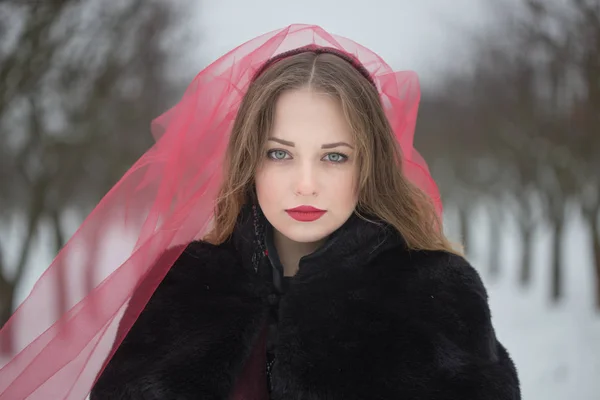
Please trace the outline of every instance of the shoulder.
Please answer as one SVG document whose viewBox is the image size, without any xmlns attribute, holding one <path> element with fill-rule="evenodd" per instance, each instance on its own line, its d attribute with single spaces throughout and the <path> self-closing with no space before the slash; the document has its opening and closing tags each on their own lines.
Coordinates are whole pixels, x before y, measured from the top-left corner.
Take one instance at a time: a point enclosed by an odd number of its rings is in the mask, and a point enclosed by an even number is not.
<svg viewBox="0 0 600 400">
<path fill-rule="evenodd" d="M 394 340 L 410 344 L 410 353 L 414 354 L 413 367 L 423 366 L 433 378 L 428 384 L 435 392 L 444 393 L 450 398 L 487 399 L 520 399 L 519 381 L 515 366 L 507 351 L 497 338 L 492 322 L 486 289 L 477 271 L 464 257 L 446 252 L 422 251 L 404 251 L 389 251 L 372 266 L 380 273 L 379 286 L 384 288 L 385 296 L 382 305 L 389 319 L 397 322 L 398 329 L 394 333 Z"/>
<path fill-rule="evenodd" d="M 400 310 L 408 307 L 412 310 L 404 321 L 413 328 L 421 339 L 420 345 L 422 349 L 431 348 L 435 355 L 435 365 L 438 370 L 452 377 L 452 385 L 448 386 L 449 392 L 452 387 L 462 394 L 456 398 L 520 399 L 518 377 L 515 366 L 506 349 L 498 340 L 492 321 L 487 292 L 478 272 L 464 257 L 446 252 L 420 251 L 406 253 L 402 259 L 405 265 L 396 265 L 396 273 L 392 276 L 403 276 L 405 280 L 404 291 L 406 296 L 392 296 L 395 309 Z"/>
<path fill-rule="evenodd" d="M 426 306 L 432 317 L 443 318 L 452 318 L 448 321 L 453 324 L 449 329 L 463 335 L 479 334 L 492 337 L 491 315 L 488 303 L 488 294 L 478 272 L 464 257 L 454 254 L 438 252 L 424 252 L 422 259 L 415 263 L 413 267 L 415 296 Z"/>
<path fill-rule="evenodd" d="M 493 356 L 495 352 L 495 335 L 492 325 L 487 292 L 478 272 L 464 257 L 446 252 L 434 251 L 403 251 L 388 253 L 378 266 L 385 281 L 387 306 L 396 313 L 407 317 L 407 322 L 412 321 L 420 325 L 427 326 L 426 330 L 431 336 L 454 342 L 477 353 Z"/>
<path fill-rule="evenodd" d="M 426 250 L 412 251 L 404 249 L 388 252 L 374 263 L 374 267 L 380 269 L 387 279 L 398 280 L 411 284 L 424 293 L 434 293 L 441 296 L 458 292 L 467 291 L 482 298 L 487 298 L 487 294 L 479 274 L 473 266 L 463 256 L 442 251 L 430 251 Z"/>
<path fill-rule="evenodd" d="M 422 291 L 428 294 L 436 296 L 443 300 L 450 300 L 451 298 L 457 300 L 487 301 L 487 293 L 479 274 L 475 268 L 463 257 L 458 255 L 445 252 L 431 251 L 420 251 L 412 254 L 408 256 L 409 260 L 406 264 L 412 273 L 414 281 Z"/>
<path fill-rule="evenodd" d="M 237 254 L 232 247 L 226 243 L 217 245 L 214 245 L 204 241 L 193 241 L 186 245 L 177 246 L 167 249 L 156 262 L 153 269 L 169 263 L 172 265 L 166 274 L 165 279 L 174 280 L 184 279 L 188 281 L 192 278 L 205 276 L 217 273 L 221 274 L 234 271 L 238 268 L 240 264 Z"/>
<path fill-rule="evenodd" d="M 184 268 L 201 263 L 208 268 L 231 264 L 237 261 L 236 253 L 231 245 L 227 242 L 222 244 L 216 245 L 203 241 L 198 240 L 189 243 L 185 246 L 181 246 L 167 250 L 167 252 L 172 251 L 177 251 L 180 255 L 175 259 L 174 265 L 180 268 Z"/>
<path fill-rule="evenodd" d="M 231 337 L 255 317 L 262 304 L 255 294 L 255 285 L 246 278 L 235 253 L 226 245 L 215 246 L 204 242 L 193 242 L 186 245 L 172 247 L 164 251 L 135 290 L 119 323 L 117 338 L 123 338 L 122 343 L 117 339 L 114 343 L 116 350 L 94 388 L 92 398 L 128 398 L 174 398 L 185 388 L 189 388 L 190 393 L 199 393 L 203 390 L 197 385 L 190 385 L 196 377 L 208 374 L 211 365 L 207 357 L 214 358 L 214 351 L 206 353 L 227 334 Z M 173 360 L 183 362 L 193 374 L 173 373 Z M 183 354 L 196 354 L 192 357 L 182 358 Z M 235 318 L 230 317 L 235 312 Z"/>
<path fill-rule="evenodd" d="M 196 241 L 185 245 L 170 248 L 163 252 L 148 273 L 141 281 L 133 294 L 126 311 L 126 319 L 132 317 L 135 321 L 133 333 L 147 331 L 154 332 L 159 324 L 168 330 L 168 326 L 173 320 L 186 321 L 192 315 L 207 308 L 209 303 L 214 308 L 213 300 L 217 298 L 234 298 L 238 296 L 252 297 L 255 289 L 241 265 L 235 252 L 226 245 L 215 246 L 205 242 Z M 141 314 L 135 319 L 141 309 Z"/>
<path fill-rule="evenodd" d="M 147 308 L 161 308 L 165 302 L 170 308 L 173 303 L 180 301 L 188 302 L 192 299 L 200 299 L 223 291 L 234 290 L 239 283 L 247 280 L 237 253 L 227 244 L 214 245 L 203 241 L 194 241 L 186 245 L 174 246 L 164 251 L 158 258 L 138 286 L 134 293 L 134 299 L 140 298 L 144 303 L 148 292 L 153 293 Z"/>
<path fill-rule="evenodd" d="M 433 307 L 438 306 L 446 308 L 450 306 L 459 307 L 478 307 L 484 312 L 487 308 L 488 294 L 477 270 L 463 256 L 441 251 L 405 251 L 395 254 L 394 258 L 385 261 L 385 267 L 388 276 L 403 282 L 409 293 Z"/>
</svg>

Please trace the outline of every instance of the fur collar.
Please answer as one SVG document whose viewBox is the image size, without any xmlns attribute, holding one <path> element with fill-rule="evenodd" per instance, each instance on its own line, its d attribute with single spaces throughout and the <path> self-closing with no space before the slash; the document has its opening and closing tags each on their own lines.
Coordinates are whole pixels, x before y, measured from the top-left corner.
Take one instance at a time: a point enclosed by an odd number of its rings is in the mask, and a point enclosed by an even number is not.
<svg viewBox="0 0 600 400">
<path fill-rule="evenodd" d="M 341 264 L 350 268 L 358 262 L 367 264 L 381 252 L 396 246 L 404 247 L 405 243 L 402 237 L 390 226 L 384 222 L 372 217 L 366 217 L 370 223 L 353 213 L 350 218 L 336 231 L 331 235 L 323 246 L 313 253 L 302 258 L 300 262 L 300 269 L 310 268 L 311 265 L 322 265 Z M 235 249 L 242 257 L 241 262 L 246 268 L 253 269 L 257 272 L 260 268 L 272 263 L 267 254 L 267 247 L 271 254 L 276 250 L 269 242 L 269 237 L 273 228 L 266 219 L 260 207 L 254 204 L 247 204 L 242 210 L 231 239 Z"/>
</svg>

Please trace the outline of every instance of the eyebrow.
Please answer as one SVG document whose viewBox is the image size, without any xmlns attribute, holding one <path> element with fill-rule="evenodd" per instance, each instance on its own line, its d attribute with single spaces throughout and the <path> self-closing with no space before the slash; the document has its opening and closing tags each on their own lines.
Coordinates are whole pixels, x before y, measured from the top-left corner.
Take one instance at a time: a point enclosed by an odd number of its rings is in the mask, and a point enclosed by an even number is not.
<svg viewBox="0 0 600 400">
<path fill-rule="evenodd" d="M 353 149 L 353 147 L 349 144 L 345 142 L 337 142 L 333 143 L 324 144 L 320 147 L 323 149 L 329 149 L 341 146 L 345 146 L 350 148 Z M 295 147 L 295 144 L 292 142 L 272 137 L 269 137 L 268 140 L 272 141 L 291 147 Z"/>
</svg>

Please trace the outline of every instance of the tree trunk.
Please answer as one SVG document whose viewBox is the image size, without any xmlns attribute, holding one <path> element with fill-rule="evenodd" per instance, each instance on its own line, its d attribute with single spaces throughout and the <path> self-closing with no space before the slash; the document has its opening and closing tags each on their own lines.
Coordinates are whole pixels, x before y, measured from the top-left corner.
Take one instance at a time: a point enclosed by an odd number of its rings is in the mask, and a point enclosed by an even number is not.
<svg viewBox="0 0 600 400">
<path fill-rule="evenodd" d="M 471 254 L 470 241 L 470 228 L 469 213 L 465 206 L 460 205 L 458 208 L 459 215 L 460 233 L 461 240 L 467 254 Z"/>
<path fill-rule="evenodd" d="M 519 282 L 522 287 L 526 287 L 530 285 L 532 276 L 532 255 L 533 229 L 532 225 L 526 222 L 521 222 L 520 225 L 522 245 L 522 250 L 521 254 Z"/>
<path fill-rule="evenodd" d="M 14 288 L 12 284 L 3 279 L 0 279 L 0 326 L 3 326 L 5 324 L 12 314 L 13 306 L 13 300 Z"/>
<path fill-rule="evenodd" d="M 563 286 L 562 263 L 564 224 L 564 220 L 560 218 L 553 221 L 553 235 L 552 258 L 551 281 L 551 300 L 554 302 L 558 302 L 561 298 L 563 294 Z"/>
<path fill-rule="evenodd" d="M 14 306 L 14 285 L 10 282 L 0 275 L 0 327 L 4 326 L 12 314 Z M 11 354 L 13 346 L 12 337 L 9 330 L 6 330 L 3 334 L 0 344 L 0 354 Z"/>
<path fill-rule="evenodd" d="M 57 304 L 59 316 L 67 310 L 67 300 L 66 296 L 67 294 L 65 286 L 66 278 L 64 268 L 61 264 L 56 270 L 56 274 L 57 296 L 56 300 Z M 64 244 L 64 235 L 61 223 L 61 217 L 60 212 L 56 210 L 52 210 L 50 214 L 52 220 L 52 224 L 54 232 L 55 249 L 57 254 L 61 250 Z M 63 258 L 59 258 L 56 262 L 60 262 Z"/>
<path fill-rule="evenodd" d="M 490 215 L 490 244 L 488 256 L 488 264 L 491 278 L 497 279 L 500 274 L 500 260 L 501 238 L 502 215 L 498 205 L 494 204 L 489 207 Z"/>
<path fill-rule="evenodd" d="M 594 213 L 594 215 L 589 220 L 590 227 L 593 252 L 594 279 L 595 283 L 595 301 L 596 307 L 600 312 L 600 227 L 598 223 L 598 213 Z"/>
</svg>

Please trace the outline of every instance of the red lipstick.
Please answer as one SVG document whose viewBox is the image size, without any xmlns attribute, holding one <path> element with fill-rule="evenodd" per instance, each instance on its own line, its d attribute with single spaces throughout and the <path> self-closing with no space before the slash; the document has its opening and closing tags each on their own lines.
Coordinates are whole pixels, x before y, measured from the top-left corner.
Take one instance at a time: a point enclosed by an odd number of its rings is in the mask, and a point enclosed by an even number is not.
<svg viewBox="0 0 600 400">
<path fill-rule="evenodd" d="M 327 212 L 326 211 L 310 206 L 303 205 L 298 207 L 286 210 L 287 213 L 293 218 L 301 222 L 309 222 L 314 221 L 318 219 Z"/>
</svg>

